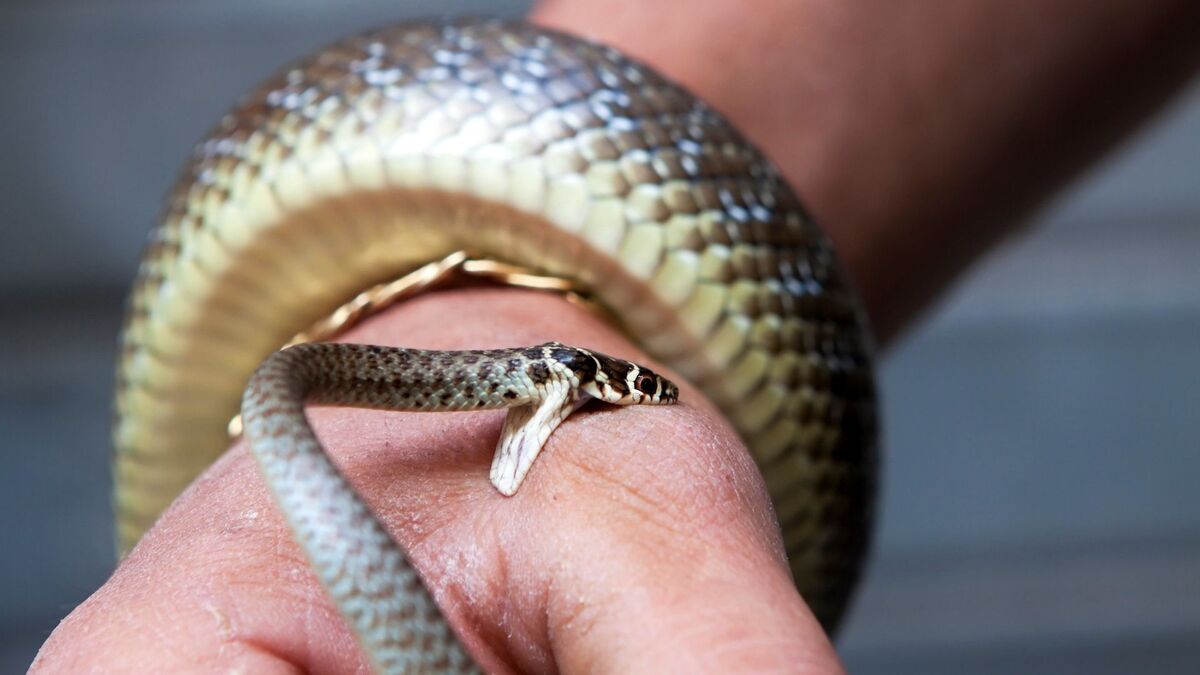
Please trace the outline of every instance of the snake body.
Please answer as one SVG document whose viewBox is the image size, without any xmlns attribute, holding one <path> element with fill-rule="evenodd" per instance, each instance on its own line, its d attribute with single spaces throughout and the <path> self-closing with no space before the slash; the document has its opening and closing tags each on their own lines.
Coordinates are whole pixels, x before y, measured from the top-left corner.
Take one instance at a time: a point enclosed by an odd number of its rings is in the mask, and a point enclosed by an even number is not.
<svg viewBox="0 0 1200 675">
<path fill-rule="evenodd" d="M 510 408 L 493 463 L 492 482 L 505 494 L 513 495 L 550 433 L 586 396 L 617 404 L 669 404 L 678 397 L 675 385 L 645 368 L 602 354 L 554 343 L 529 348 L 451 352 L 340 344 L 304 344 L 274 353 L 256 370 L 244 394 L 242 410 L 247 438 L 274 495 L 312 565 L 379 672 L 471 672 L 474 667 L 401 550 L 327 457 L 304 417 L 304 401 L 394 410 L 443 411 Z"/>
<path fill-rule="evenodd" d="M 532 27 L 494 21 L 407 24 L 346 39 L 281 72 L 241 101 L 196 148 L 149 240 L 130 299 L 119 359 L 114 443 L 119 546 L 126 553 L 182 489 L 227 447 L 226 427 L 256 366 L 292 336 L 362 289 L 462 249 L 562 278 L 588 289 L 646 351 L 700 387 L 732 420 L 758 461 L 773 497 L 797 587 L 828 629 L 837 625 L 859 572 L 870 533 L 876 466 L 875 398 L 869 341 L 861 308 L 826 240 L 774 167 L 714 110 L 646 67 L 606 47 Z"/>
</svg>

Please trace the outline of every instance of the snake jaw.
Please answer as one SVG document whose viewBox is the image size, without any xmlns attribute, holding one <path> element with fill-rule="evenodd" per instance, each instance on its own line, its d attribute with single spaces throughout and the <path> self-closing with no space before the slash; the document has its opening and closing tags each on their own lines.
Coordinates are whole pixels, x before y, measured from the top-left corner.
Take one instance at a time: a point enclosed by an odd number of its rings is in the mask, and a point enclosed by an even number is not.
<svg viewBox="0 0 1200 675">
<path fill-rule="evenodd" d="M 559 424 L 591 397 L 616 405 L 650 404 L 657 405 L 674 403 L 678 395 L 678 386 L 649 369 L 621 359 L 555 342 L 551 342 L 529 350 L 527 358 L 541 358 L 550 363 L 545 376 L 550 379 L 536 388 L 540 394 L 528 404 L 509 408 L 490 472 L 490 481 L 502 495 L 511 496 L 516 493 L 550 435 Z"/>
<path fill-rule="evenodd" d="M 586 401 L 587 397 L 576 394 L 569 380 L 556 378 L 544 387 L 545 394 L 539 402 L 510 408 L 506 416 L 491 468 L 490 479 L 494 487 L 504 496 L 513 496 L 519 488 L 550 435 L 564 419 Z"/>
</svg>

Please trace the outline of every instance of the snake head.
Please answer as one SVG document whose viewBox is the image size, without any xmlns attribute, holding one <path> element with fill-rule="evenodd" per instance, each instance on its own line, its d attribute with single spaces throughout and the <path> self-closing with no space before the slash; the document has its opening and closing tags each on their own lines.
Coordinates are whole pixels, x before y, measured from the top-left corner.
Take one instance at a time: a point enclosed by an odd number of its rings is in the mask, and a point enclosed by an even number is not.
<svg viewBox="0 0 1200 675">
<path fill-rule="evenodd" d="M 577 348 L 560 347 L 556 355 L 560 362 L 572 369 L 579 381 L 579 388 L 590 396 L 612 404 L 625 405 L 639 404 L 648 405 L 664 405 L 674 403 L 678 398 L 678 387 L 668 379 L 647 368 L 628 361 L 599 353 Z"/>
<path fill-rule="evenodd" d="M 629 367 L 625 374 L 624 392 L 617 400 L 604 399 L 609 402 L 620 404 L 665 405 L 675 403 L 678 398 L 678 387 L 668 379 L 647 368 L 628 362 L 620 361 Z"/>
</svg>

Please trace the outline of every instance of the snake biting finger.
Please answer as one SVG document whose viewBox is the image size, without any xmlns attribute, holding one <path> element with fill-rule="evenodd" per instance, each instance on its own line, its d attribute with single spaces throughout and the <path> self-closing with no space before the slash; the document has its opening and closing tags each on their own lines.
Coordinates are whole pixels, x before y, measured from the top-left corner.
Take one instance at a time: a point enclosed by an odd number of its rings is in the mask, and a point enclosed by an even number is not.
<svg viewBox="0 0 1200 675">
<path fill-rule="evenodd" d="M 827 629 L 834 630 L 850 598 L 869 541 L 876 480 L 876 406 L 870 340 L 861 306 L 826 239 L 772 164 L 715 110 L 651 69 L 606 47 L 540 28 L 494 21 L 404 24 L 349 38 L 283 70 L 242 100 L 196 148 L 151 235 L 129 301 L 118 369 L 114 469 L 120 550 L 126 553 L 171 501 L 229 445 L 225 430 L 258 366 L 268 359 L 246 395 L 250 439 L 299 435 L 302 416 L 252 415 L 270 407 L 254 394 L 292 381 L 292 410 L 309 394 L 350 396 L 322 389 L 313 363 L 399 359 L 398 353 L 324 352 L 324 345 L 297 346 L 269 356 L 297 334 L 363 291 L 462 250 L 586 290 L 645 352 L 694 384 L 728 416 L 757 460 L 773 498 L 796 585 Z M 537 397 L 511 408 L 491 478 L 502 492 L 516 491 L 547 435 L 581 397 L 644 396 L 650 383 L 599 366 L 590 384 L 565 385 L 575 367 L 546 356 L 544 346 L 516 358 L 561 371 Z M 375 663 L 426 664 L 419 641 L 400 657 L 372 654 Z M 415 574 L 370 583 L 410 590 L 421 585 Z M 414 604 L 412 611 L 436 625 L 436 607 Z M 428 396 L 483 400 L 437 387 Z M 401 387 L 386 395 L 425 396 L 425 388 Z M 317 473 L 325 456 L 315 447 L 308 465 Z M 290 521 L 309 504 L 283 505 Z M 384 395 L 362 381 L 358 396 Z"/>
</svg>

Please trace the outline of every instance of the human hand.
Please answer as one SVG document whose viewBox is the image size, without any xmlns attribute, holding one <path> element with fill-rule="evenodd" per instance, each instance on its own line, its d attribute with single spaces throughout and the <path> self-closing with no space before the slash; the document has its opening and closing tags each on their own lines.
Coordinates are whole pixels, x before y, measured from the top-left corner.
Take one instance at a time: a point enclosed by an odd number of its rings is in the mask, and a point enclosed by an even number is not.
<svg viewBox="0 0 1200 675">
<path fill-rule="evenodd" d="M 792 584 L 763 480 L 741 441 L 709 402 L 680 379 L 681 403 L 666 407 L 587 407 L 569 418 L 552 436 L 521 491 L 513 498 L 500 497 L 486 478 L 504 412 L 402 413 L 343 408 L 312 408 L 309 417 L 337 463 L 409 554 L 468 649 L 487 670 L 543 672 L 708 672 L 809 669 L 819 673 L 840 669 L 831 646 Z M 302 557 L 243 444 L 239 443 L 179 498 L 102 588 L 63 622 L 43 648 L 32 672 L 144 671 L 351 672 L 367 669 L 361 651 Z M 345 341 L 446 349 L 516 346 L 555 339 L 656 365 L 606 324 L 558 297 L 509 289 L 472 289 L 427 295 L 387 311 L 344 335 Z"/>
</svg>

